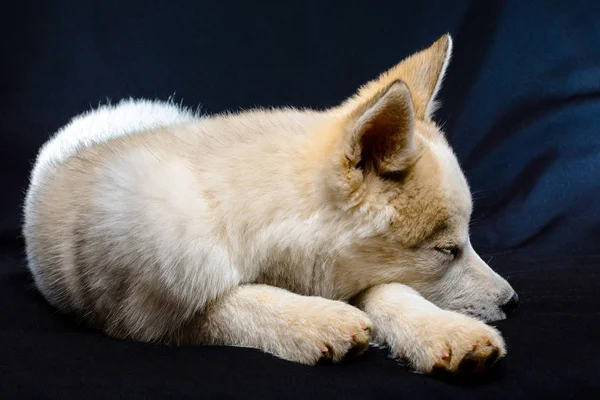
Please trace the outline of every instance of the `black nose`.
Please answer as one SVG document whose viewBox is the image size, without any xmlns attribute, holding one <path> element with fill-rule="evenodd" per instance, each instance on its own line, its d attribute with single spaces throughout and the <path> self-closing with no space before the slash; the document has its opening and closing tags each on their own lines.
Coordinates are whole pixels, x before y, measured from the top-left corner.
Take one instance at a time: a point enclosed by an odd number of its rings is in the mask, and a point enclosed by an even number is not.
<svg viewBox="0 0 600 400">
<path fill-rule="evenodd" d="M 519 302 L 519 298 L 516 292 L 515 293 L 508 302 L 502 305 L 501 308 L 504 313 L 505 313 L 507 317 L 517 306 Z"/>
</svg>

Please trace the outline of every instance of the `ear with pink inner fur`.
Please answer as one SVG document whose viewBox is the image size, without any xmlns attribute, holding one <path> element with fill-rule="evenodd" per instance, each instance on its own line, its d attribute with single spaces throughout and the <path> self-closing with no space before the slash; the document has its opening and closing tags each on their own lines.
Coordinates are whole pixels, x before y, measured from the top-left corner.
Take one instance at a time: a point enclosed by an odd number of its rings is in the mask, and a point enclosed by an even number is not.
<svg viewBox="0 0 600 400">
<path fill-rule="evenodd" d="M 373 170 L 379 173 L 404 170 L 411 165 L 415 151 L 414 126 L 414 110 L 410 91 L 407 85 L 401 81 L 396 81 L 377 93 L 368 101 L 355 108 L 351 113 L 348 120 L 348 149 L 347 156 L 352 166 Z"/>
</svg>

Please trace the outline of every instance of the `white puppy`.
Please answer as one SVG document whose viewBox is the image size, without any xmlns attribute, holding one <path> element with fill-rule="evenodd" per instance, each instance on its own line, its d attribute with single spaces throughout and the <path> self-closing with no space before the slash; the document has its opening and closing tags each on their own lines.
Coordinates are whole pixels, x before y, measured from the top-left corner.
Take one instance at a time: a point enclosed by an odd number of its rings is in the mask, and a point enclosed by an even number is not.
<svg viewBox="0 0 600 400">
<path fill-rule="evenodd" d="M 214 344 L 255 347 L 295 362 L 313 364 L 323 357 L 339 362 L 348 352 L 362 353 L 371 339 L 390 348 L 392 356 L 406 358 L 415 370 L 428 373 L 438 368 L 453 372 L 472 373 L 483 370 L 506 353 L 500 333 L 479 320 L 500 320 L 516 303 L 516 295 L 508 283 L 491 270 L 472 248 L 467 231 L 472 206 L 469 188 L 454 155 L 432 118 L 436 95 L 450 59 L 451 39 L 445 35 L 429 48 L 411 56 L 359 90 L 356 95 L 335 108 L 321 112 L 291 109 L 263 110 L 201 118 L 172 104 L 131 100 L 103 107 L 74 119 L 42 148 L 35 165 L 25 205 L 25 234 L 29 267 L 41 292 L 57 308 L 80 316 L 113 337 L 180 343 Z"/>
</svg>

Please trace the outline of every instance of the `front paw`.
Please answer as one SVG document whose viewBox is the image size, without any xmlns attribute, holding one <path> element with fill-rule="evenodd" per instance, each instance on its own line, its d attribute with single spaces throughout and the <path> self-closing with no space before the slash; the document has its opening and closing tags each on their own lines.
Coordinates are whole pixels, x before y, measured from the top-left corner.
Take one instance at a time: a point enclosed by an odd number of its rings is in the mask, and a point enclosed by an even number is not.
<svg viewBox="0 0 600 400">
<path fill-rule="evenodd" d="M 415 331 L 416 339 L 412 348 L 399 349 L 396 355 L 405 358 L 416 371 L 424 373 L 448 372 L 457 375 L 474 375 L 490 368 L 496 361 L 505 356 L 506 352 L 504 340 L 496 329 L 476 319 L 457 313 L 449 311 L 441 311 L 432 315 L 419 318 L 415 323 Z"/>
<path fill-rule="evenodd" d="M 316 297 L 305 298 L 289 311 L 285 318 L 288 322 L 281 330 L 282 337 L 272 352 L 279 357 L 292 361 L 313 365 L 322 360 L 328 360 L 334 362 L 339 362 L 350 355 L 360 355 L 367 350 L 372 329 L 372 323 L 366 314 L 358 309 L 342 302 L 327 300 Z"/>
</svg>

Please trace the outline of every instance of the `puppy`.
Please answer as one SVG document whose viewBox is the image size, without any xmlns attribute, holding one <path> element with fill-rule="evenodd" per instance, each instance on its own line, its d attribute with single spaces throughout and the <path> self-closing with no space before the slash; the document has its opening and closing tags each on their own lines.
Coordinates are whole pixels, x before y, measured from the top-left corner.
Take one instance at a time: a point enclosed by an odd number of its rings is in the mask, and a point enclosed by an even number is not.
<svg viewBox="0 0 600 400">
<path fill-rule="evenodd" d="M 507 353 L 500 332 L 482 322 L 502 319 L 517 303 L 515 291 L 480 258 L 470 244 L 468 228 L 472 205 L 468 184 L 450 147 L 432 118 L 438 92 L 451 55 L 452 39 L 446 34 L 428 48 L 405 59 L 338 106 L 323 112 L 290 108 L 201 117 L 172 104 L 130 100 L 77 117 L 42 148 L 34 167 L 24 209 L 24 227 L 28 264 L 38 288 L 51 305 L 78 316 L 112 336 L 142 341 L 253 347 L 291 361 L 313 365 L 323 358 L 338 362 L 350 353 L 361 354 L 373 342 L 388 347 L 393 357 L 405 359 L 414 370 L 425 373 L 440 369 L 455 373 L 478 373 Z"/>
</svg>

